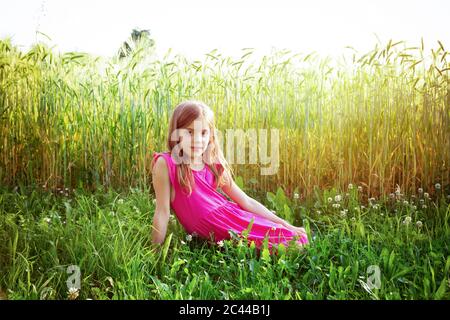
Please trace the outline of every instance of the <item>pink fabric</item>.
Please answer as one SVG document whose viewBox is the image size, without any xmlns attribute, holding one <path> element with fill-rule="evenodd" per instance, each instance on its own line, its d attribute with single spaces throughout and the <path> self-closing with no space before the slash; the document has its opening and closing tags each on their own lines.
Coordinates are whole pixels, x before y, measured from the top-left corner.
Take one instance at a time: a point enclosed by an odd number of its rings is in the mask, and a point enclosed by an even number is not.
<svg viewBox="0 0 450 320">
<path fill-rule="evenodd" d="M 267 219 L 242 209 L 239 205 L 234 202 L 230 201 L 215 189 L 216 183 L 214 175 L 210 168 L 205 164 L 204 169 L 198 171 L 192 170 L 195 182 L 191 196 L 184 194 L 176 178 L 176 163 L 169 152 L 153 152 L 153 159 L 156 160 L 159 156 L 163 156 L 168 167 L 170 181 L 175 191 L 175 196 L 174 201 L 170 203 L 171 207 L 174 211 L 178 220 L 188 233 L 197 233 L 200 237 L 214 241 L 218 241 L 232 238 L 228 231 L 231 230 L 240 235 L 242 231 L 246 230 L 252 218 L 254 221 L 252 227 L 246 239 L 254 241 L 257 248 L 260 249 L 265 236 L 268 235 L 268 243 L 270 252 L 274 244 L 282 243 L 287 246 L 289 241 L 294 240 L 295 234 L 283 226 Z M 309 243 L 306 236 L 302 237 L 296 240 L 299 245 Z"/>
</svg>

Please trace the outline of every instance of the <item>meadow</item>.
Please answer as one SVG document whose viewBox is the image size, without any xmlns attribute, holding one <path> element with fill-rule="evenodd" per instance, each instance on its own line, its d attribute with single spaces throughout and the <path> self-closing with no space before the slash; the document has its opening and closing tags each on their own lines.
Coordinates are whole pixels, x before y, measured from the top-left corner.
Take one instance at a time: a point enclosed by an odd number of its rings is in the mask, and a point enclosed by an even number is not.
<svg viewBox="0 0 450 320">
<path fill-rule="evenodd" d="M 94 193 L 72 190 L 56 194 L 29 188 L 2 191 L 0 199 L 0 269 L 0 283 L 3 298 L 14 299 L 352 299 L 449 299 L 449 276 L 450 260 L 448 244 L 449 232 L 450 200 L 442 196 L 431 199 L 427 192 L 408 198 L 399 191 L 386 199 L 371 199 L 369 205 L 361 205 L 359 189 L 355 186 L 345 192 L 331 191 L 317 194 L 310 203 L 304 203 L 286 196 L 282 190 L 261 200 L 270 208 L 290 208 L 279 214 L 294 223 L 304 225 L 312 242 L 301 251 L 294 246 L 281 246 L 271 255 L 265 245 L 259 252 L 244 238 L 233 237 L 220 243 L 213 243 L 186 233 L 172 214 L 166 239 L 161 249 L 151 245 L 150 232 L 154 202 L 149 190 L 131 189 L 123 194 L 101 188 Z M 80 280 L 79 290 L 70 290 L 71 265 L 79 269 Z M 380 273 L 379 287 L 370 286 L 368 280 L 373 275 L 368 271 L 370 266 L 378 266 Z"/>
<path fill-rule="evenodd" d="M 143 47 L 137 47 L 129 56 L 105 58 L 78 52 L 57 53 L 42 43 L 24 53 L 7 38 L 0 42 L 0 298 L 15 299 L 449 299 L 449 271 L 450 265 L 448 220 L 450 213 L 450 91 L 448 53 L 440 41 L 435 48 L 409 46 L 402 41 L 377 44 L 370 52 L 360 53 L 351 48 L 338 60 L 311 53 L 294 53 L 283 49 L 253 62 L 254 49 L 243 49 L 240 58 L 227 57 L 214 50 L 206 54 L 203 60 L 192 61 L 170 52 L 158 60 Z M 280 245 L 277 255 L 269 255 L 266 247 L 259 253 L 243 239 L 235 238 L 217 245 L 186 234 L 173 215 L 165 243 L 159 250 L 151 245 L 150 236 L 154 205 L 150 164 L 152 152 L 164 150 L 171 107 L 190 97 L 204 101 L 215 111 L 217 128 L 278 129 L 280 134 L 280 170 L 276 175 L 260 176 L 260 165 L 235 163 L 236 182 L 250 195 L 293 224 L 306 226 L 312 243 L 301 251 Z M 380 285 L 375 288 L 367 283 L 372 274 L 368 270 L 375 265 L 380 271 Z M 68 290 L 75 274 L 80 276 L 81 290 Z"/>
</svg>

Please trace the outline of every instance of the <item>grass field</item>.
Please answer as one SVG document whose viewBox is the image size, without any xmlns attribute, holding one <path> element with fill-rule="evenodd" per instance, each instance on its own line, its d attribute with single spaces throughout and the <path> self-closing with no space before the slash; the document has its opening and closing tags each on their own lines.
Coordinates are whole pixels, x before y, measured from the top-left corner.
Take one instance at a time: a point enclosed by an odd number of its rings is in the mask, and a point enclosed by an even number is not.
<svg viewBox="0 0 450 320">
<path fill-rule="evenodd" d="M 226 57 L 215 49 L 194 62 L 168 51 L 165 57 L 157 59 L 139 45 L 127 57 L 97 57 L 80 52 L 56 53 L 40 42 L 24 53 L 8 39 L 2 39 L 0 47 L 0 299 L 431 299 L 449 299 L 450 122 L 450 89 L 448 52 L 440 41 L 432 48 L 409 45 L 400 40 L 377 45 L 369 52 L 359 53 L 350 47 L 339 61 L 311 53 L 294 53 L 284 49 L 251 63 L 253 48 L 243 49 L 240 57 Z M 250 195 L 290 222 L 307 228 L 312 243 L 301 251 L 280 246 L 278 254 L 269 256 L 267 248 L 258 253 L 244 240 L 235 238 L 215 245 L 186 234 L 173 216 L 164 246 L 158 250 L 149 244 L 154 207 L 150 164 L 152 152 L 165 150 L 169 115 L 173 107 L 185 99 L 202 100 L 214 110 L 217 129 L 277 129 L 280 137 L 280 167 L 276 175 L 259 175 L 262 164 L 233 164 L 238 184 Z"/>
<path fill-rule="evenodd" d="M 150 245 L 150 231 L 154 206 L 152 198 L 147 191 L 133 189 L 121 194 L 101 189 L 94 193 L 84 193 L 78 190 L 70 190 L 61 195 L 23 188 L 16 191 L 2 190 L 0 197 L 0 285 L 3 297 L 10 299 L 449 299 L 449 232 L 450 200 L 444 195 L 431 199 L 426 197 L 426 192 L 409 198 L 399 193 L 385 199 L 371 199 L 370 204 L 362 204 L 356 187 L 341 193 L 334 191 L 319 193 L 307 203 L 287 198 L 280 188 L 275 199 L 269 196 L 260 200 L 272 209 L 285 204 L 291 211 L 291 222 L 306 226 L 312 242 L 301 252 L 293 247 L 279 247 L 277 253 L 270 255 L 267 248 L 257 251 L 243 239 L 233 238 L 218 244 L 187 235 L 172 215 L 165 244 L 159 250 Z M 368 280 L 373 274 L 367 271 L 370 266 L 379 267 L 380 281 L 378 287 Z M 80 290 L 69 292 L 75 268 L 79 268 Z"/>
</svg>

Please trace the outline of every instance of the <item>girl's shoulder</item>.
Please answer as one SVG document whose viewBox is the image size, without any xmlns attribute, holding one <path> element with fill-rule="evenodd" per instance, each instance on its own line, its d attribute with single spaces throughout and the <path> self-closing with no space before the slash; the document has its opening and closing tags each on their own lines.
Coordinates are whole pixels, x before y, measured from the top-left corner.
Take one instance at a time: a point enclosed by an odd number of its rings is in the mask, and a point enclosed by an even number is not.
<svg viewBox="0 0 450 320">
<path fill-rule="evenodd" d="M 175 180 L 175 175 L 174 164 L 173 160 L 169 151 L 155 152 L 157 151 L 153 152 L 153 158 L 151 166 L 153 169 L 153 167 L 156 163 L 157 159 L 161 157 L 163 158 L 168 170 L 169 176 L 170 179 L 173 184 Z"/>
</svg>

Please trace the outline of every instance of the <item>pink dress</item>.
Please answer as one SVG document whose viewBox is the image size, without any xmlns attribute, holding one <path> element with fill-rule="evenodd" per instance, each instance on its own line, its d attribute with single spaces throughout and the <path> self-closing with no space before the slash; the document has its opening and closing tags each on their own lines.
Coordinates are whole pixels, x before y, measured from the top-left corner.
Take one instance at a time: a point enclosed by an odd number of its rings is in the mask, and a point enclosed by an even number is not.
<svg viewBox="0 0 450 320">
<path fill-rule="evenodd" d="M 176 163 L 169 152 L 153 153 L 153 158 L 155 161 L 159 156 L 163 156 L 168 167 L 170 181 L 175 191 L 175 199 L 169 204 L 175 213 L 178 220 L 186 231 L 190 234 L 195 233 L 200 237 L 214 241 L 218 241 L 231 238 L 229 229 L 239 235 L 246 229 L 253 218 L 254 220 L 253 224 L 247 236 L 249 243 L 253 240 L 258 250 L 263 243 L 264 237 L 268 235 L 268 244 L 270 252 L 274 244 L 282 243 L 287 246 L 289 242 L 294 239 L 295 234 L 280 224 L 274 222 L 243 209 L 236 203 L 228 200 L 225 196 L 218 192 L 215 187 L 216 183 L 214 174 L 206 163 L 202 170 L 192 170 L 195 183 L 191 196 L 182 193 L 182 190 L 176 178 Z M 309 242 L 306 236 L 296 238 L 297 243 L 302 245 Z"/>
</svg>

